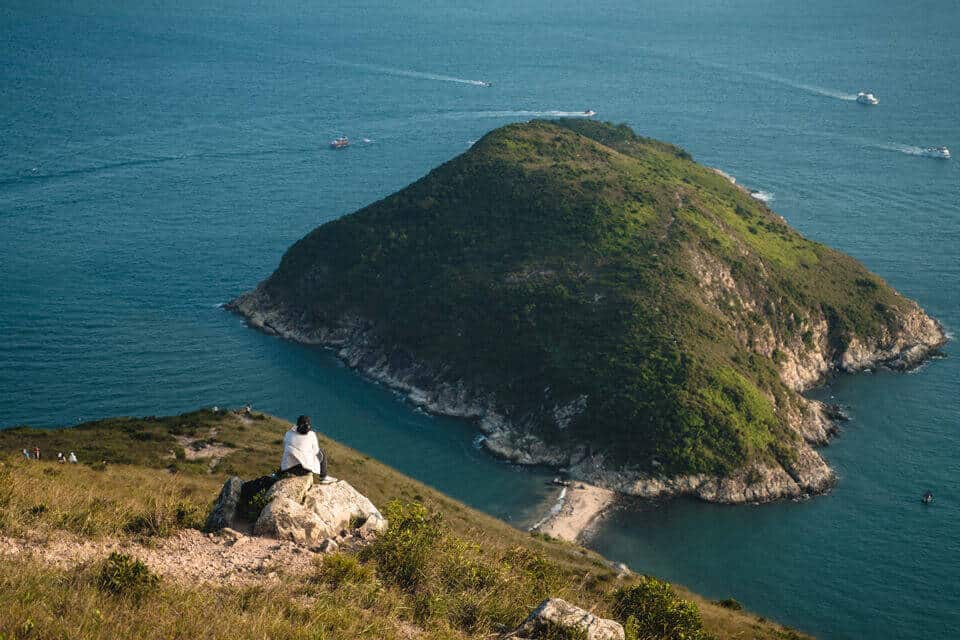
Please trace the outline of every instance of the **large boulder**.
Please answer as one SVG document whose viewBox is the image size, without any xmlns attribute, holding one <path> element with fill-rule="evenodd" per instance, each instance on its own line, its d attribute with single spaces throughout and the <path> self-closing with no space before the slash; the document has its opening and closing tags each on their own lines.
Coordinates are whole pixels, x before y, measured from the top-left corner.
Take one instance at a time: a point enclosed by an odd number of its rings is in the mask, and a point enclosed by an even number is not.
<svg viewBox="0 0 960 640">
<path fill-rule="evenodd" d="M 254 534 L 275 537 L 311 547 L 319 547 L 325 540 L 336 537 L 341 530 L 358 530 L 363 535 L 372 535 L 386 528 L 386 521 L 371 501 L 342 479 L 329 483 L 315 483 L 311 474 L 307 476 L 286 478 L 273 485 L 265 496 L 266 503 L 253 527 Z"/>
<path fill-rule="evenodd" d="M 226 481 L 211 511 L 208 515 L 204 528 L 208 531 L 217 531 L 227 527 L 232 527 L 240 499 L 243 482 L 239 477 L 233 476 Z"/>
<path fill-rule="evenodd" d="M 617 621 L 601 618 L 560 598 L 550 598 L 541 603 L 528 617 L 515 633 L 515 637 L 531 639 L 559 637 L 557 632 L 566 632 L 572 637 L 581 637 L 587 640 L 625 640 L 624 627 Z"/>
</svg>

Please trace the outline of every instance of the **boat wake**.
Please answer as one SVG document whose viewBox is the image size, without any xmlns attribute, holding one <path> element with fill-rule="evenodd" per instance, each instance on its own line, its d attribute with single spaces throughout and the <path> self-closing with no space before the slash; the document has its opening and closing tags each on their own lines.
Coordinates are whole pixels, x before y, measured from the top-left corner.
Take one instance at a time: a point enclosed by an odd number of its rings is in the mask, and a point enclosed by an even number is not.
<svg viewBox="0 0 960 640">
<path fill-rule="evenodd" d="M 486 87 L 491 86 L 491 83 L 482 80 L 478 80 L 412 70 L 399 69 L 383 66 L 358 63 L 350 63 L 342 62 L 343 65 L 374 72 L 394 76 L 453 83 L 465 84 L 475 86 Z"/>
<path fill-rule="evenodd" d="M 593 117 L 596 113 L 589 111 L 571 111 L 549 110 L 538 111 L 536 110 L 503 110 L 501 111 L 482 111 L 455 113 L 446 114 L 447 117 L 454 118 L 505 118 L 528 117 L 534 118 L 541 117 L 572 118 L 586 118 Z"/>
<path fill-rule="evenodd" d="M 791 79 L 773 74 L 748 70 L 740 71 L 746 75 L 762 79 L 808 92 L 813 94 L 844 101 L 851 101 L 855 102 L 857 99 L 857 94 L 852 94 L 818 86 L 795 81 Z"/>
<path fill-rule="evenodd" d="M 946 159 L 949 159 L 949 152 L 945 147 L 935 148 L 926 148 L 895 143 L 889 143 L 887 144 L 871 144 L 870 146 L 880 150 L 890 151 L 912 156 Z"/>
</svg>

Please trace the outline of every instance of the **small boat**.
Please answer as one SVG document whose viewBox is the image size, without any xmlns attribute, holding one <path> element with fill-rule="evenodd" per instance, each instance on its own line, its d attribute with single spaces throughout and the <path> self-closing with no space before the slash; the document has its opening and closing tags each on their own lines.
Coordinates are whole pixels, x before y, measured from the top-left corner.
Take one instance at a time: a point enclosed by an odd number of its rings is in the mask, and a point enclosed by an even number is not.
<svg viewBox="0 0 960 640">
<path fill-rule="evenodd" d="M 583 115 L 587 117 L 591 117 L 596 115 L 596 111 L 592 110 L 584 110 Z"/>
<path fill-rule="evenodd" d="M 331 148 L 336 149 L 346 148 L 350 144 L 349 140 L 346 136 L 342 136 L 337 138 L 330 142 Z"/>
<path fill-rule="evenodd" d="M 864 105 L 875 105 L 879 104 L 879 100 L 870 92 L 864 92 L 862 91 L 857 94 L 856 101 L 857 102 Z"/>
<path fill-rule="evenodd" d="M 924 149 L 923 154 L 924 156 L 929 157 L 943 159 L 950 159 L 951 155 L 949 149 L 943 145 L 939 147 L 932 147 Z"/>
<path fill-rule="evenodd" d="M 492 83 L 487 81 L 481 81 L 480 85 L 484 87 L 492 87 Z"/>
<path fill-rule="evenodd" d="M 932 491 L 927 490 L 922 496 L 921 501 L 924 504 L 930 504 L 933 502 L 934 498 Z"/>
</svg>

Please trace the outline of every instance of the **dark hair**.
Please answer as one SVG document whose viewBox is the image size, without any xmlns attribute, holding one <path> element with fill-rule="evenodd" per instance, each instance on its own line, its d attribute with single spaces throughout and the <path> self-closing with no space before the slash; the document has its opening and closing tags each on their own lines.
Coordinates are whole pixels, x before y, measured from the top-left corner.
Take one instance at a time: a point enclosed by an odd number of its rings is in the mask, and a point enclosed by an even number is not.
<svg viewBox="0 0 960 640">
<path fill-rule="evenodd" d="M 297 432 L 303 435 L 307 434 L 311 429 L 311 421 L 309 415 L 300 415 L 297 419 Z"/>
</svg>

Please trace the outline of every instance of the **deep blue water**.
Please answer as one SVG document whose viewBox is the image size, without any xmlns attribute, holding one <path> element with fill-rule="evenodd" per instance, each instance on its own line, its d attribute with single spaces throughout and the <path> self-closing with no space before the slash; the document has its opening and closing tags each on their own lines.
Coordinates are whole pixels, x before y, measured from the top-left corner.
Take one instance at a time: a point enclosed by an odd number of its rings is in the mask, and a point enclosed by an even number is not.
<svg viewBox="0 0 960 640">
<path fill-rule="evenodd" d="M 171 413 L 213 404 L 254 406 L 289 418 L 307 411 L 325 432 L 488 512 L 523 524 L 551 498 L 542 475 L 495 462 L 475 449 L 470 425 L 415 413 L 388 391 L 361 380 L 327 354 L 255 333 L 216 306 L 269 275 L 287 246 L 319 224 L 389 194 L 460 152 L 492 127 L 545 112 L 596 109 L 602 118 L 631 124 L 638 132 L 680 144 L 702 162 L 723 168 L 748 186 L 771 193 L 771 206 L 806 235 L 853 254 L 951 328 L 960 326 L 960 174 L 957 164 L 916 156 L 916 148 L 945 144 L 960 152 L 959 5 L 948 2 L 842 2 L 771 3 L 762 1 L 413 3 L 211 2 L 40 3 L 12 1 L 0 10 L 0 424 L 65 425 L 107 415 Z M 821 392 L 846 406 L 854 418 L 825 453 L 842 477 L 834 494 L 810 502 L 723 508 L 685 501 L 619 513 L 594 541 L 600 552 L 715 597 L 733 596 L 762 614 L 829 638 L 951 638 L 960 628 L 959 364 L 950 356 L 907 375 L 885 373 L 840 379 Z M 868 109 L 847 99 L 861 89 L 875 91 L 882 104 Z M 329 151 L 326 143 L 341 133 L 357 141 L 344 152 Z M 936 504 L 921 509 L 917 496 L 928 487 L 936 492 Z"/>
</svg>

